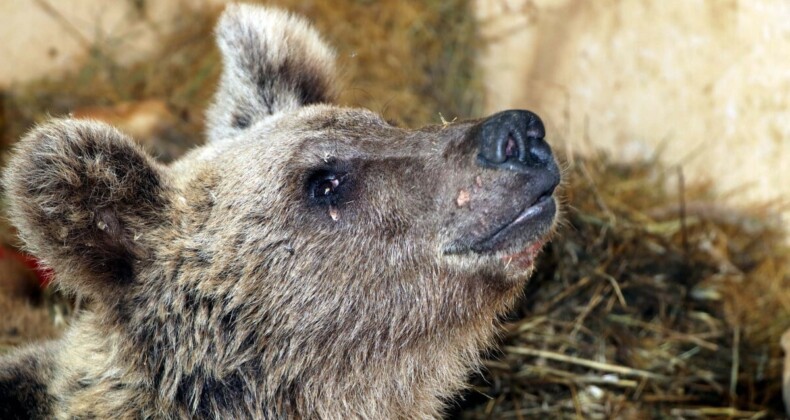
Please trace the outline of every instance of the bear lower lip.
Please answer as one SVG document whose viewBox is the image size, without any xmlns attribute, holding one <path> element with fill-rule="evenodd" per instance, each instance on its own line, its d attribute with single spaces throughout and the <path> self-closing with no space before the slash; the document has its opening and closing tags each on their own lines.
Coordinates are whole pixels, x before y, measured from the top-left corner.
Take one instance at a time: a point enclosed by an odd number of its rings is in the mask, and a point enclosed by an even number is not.
<svg viewBox="0 0 790 420">
<path fill-rule="evenodd" d="M 515 220 L 504 227 L 500 232 L 509 228 L 510 227 L 535 217 L 546 210 L 548 205 L 553 202 L 550 195 L 543 195 L 536 200 L 532 205 L 526 208 L 523 212 L 519 214 Z"/>
<path fill-rule="evenodd" d="M 545 236 L 551 225 L 556 212 L 556 203 L 550 194 L 542 196 L 516 216 L 513 220 L 503 226 L 487 238 L 480 241 L 470 248 L 474 251 L 481 254 L 505 251 L 515 251 L 515 255 L 519 254 L 529 242 L 542 243 L 539 239 Z"/>
</svg>

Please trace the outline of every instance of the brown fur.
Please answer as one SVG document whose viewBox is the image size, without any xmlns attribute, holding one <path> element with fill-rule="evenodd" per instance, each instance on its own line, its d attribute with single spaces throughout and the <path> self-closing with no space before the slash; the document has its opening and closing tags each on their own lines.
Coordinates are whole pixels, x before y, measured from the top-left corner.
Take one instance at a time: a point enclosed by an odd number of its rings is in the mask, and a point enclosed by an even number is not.
<svg viewBox="0 0 790 420">
<path fill-rule="evenodd" d="M 56 120 L 36 128 L 20 142 L 4 181 L 11 198 L 11 215 L 29 249 L 53 268 L 62 287 L 88 295 L 93 302 L 56 346 L 32 350 L 0 364 L 0 389 L 28 410 L 30 400 L 42 402 L 38 416 L 62 418 L 420 418 L 440 416 L 445 400 L 464 385 L 464 379 L 495 332 L 496 318 L 517 296 L 531 268 L 511 264 L 511 255 L 536 244 L 551 228 L 552 220 L 527 226 L 519 237 L 497 252 L 477 253 L 464 248 L 469 240 L 499 227 L 508 212 L 522 205 L 517 194 L 533 187 L 527 175 L 484 169 L 475 163 L 479 123 L 472 121 L 411 131 L 390 126 L 373 112 L 318 103 L 331 100 L 331 54 L 306 22 L 279 11 L 231 5 L 220 22 L 218 33 L 226 70 L 209 117 L 209 143 L 166 167 L 155 162 L 124 135 L 98 121 Z M 344 181 L 330 202 L 310 195 L 324 173 L 343 173 Z M 36 391 L 20 394 L 10 385 L 29 380 Z M 461 190 L 470 192 L 462 208 L 455 204 Z M 37 362 L 28 368 L 19 363 L 24 357 Z"/>
</svg>

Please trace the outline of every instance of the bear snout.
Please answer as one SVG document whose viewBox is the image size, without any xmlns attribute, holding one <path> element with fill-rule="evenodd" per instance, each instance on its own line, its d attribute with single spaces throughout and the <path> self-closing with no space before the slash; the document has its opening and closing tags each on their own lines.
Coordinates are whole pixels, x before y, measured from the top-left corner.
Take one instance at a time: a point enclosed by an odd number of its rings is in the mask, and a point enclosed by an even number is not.
<svg viewBox="0 0 790 420">
<path fill-rule="evenodd" d="M 458 210 L 454 212 L 450 224 L 458 227 L 453 239 L 445 249 L 446 254 L 462 254 L 466 253 L 506 255 L 517 254 L 526 249 L 538 249 L 552 229 L 557 213 L 557 204 L 553 194 L 561 180 L 561 174 L 551 149 L 545 139 L 545 127 L 537 115 L 527 110 L 510 110 L 495 114 L 477 123 L 470 131 L 470 141 L 476 146 L 474 164 L 475 181 L 469 185 L 462 186 L 453 196 L 455 206 Z"/>
</svg>

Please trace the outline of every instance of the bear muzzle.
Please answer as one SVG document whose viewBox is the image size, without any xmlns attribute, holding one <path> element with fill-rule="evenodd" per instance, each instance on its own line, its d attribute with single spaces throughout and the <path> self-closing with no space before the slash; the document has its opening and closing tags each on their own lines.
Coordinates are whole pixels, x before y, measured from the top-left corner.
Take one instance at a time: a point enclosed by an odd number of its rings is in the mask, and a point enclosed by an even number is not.
<svg viewBox="0 0 790 420">
<path fill-rule="evenodd" d="M 530 111 L 520 110 L 511 110 L 498 113 L 480 122 L 472 131 L 477 147 L 475 162 L 477 173 L 473 182 L 459 190 L 455 203 L 461 210 L 455 214 L 457 228 L 456 239 L 445 248 L 445 254 L 459 254 L 470 253 L 495 256 L 528 269 L 554 225 L 558 210 L 554 193 L 561 180 L 560 171 L 550 147 L 545 140 L 545 128 L 539 117 Z"/>
</svg>

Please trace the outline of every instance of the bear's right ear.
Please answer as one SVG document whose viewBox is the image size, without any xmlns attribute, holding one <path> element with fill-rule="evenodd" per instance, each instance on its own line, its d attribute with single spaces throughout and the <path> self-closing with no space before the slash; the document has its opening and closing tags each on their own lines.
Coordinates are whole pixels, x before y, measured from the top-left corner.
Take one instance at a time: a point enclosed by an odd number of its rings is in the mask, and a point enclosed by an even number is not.
<svg viewBox="0 0 790 420">
<path fill-rule="evenodd" d="M 9 162 L 3 181 L 9 202 L 10 217 L 29 250 L 54 269 L 56 280 L 65 288 L 96 297 L 119 296 L 117 289 L 132 281 L 136 269 L 149 260 L 157 237 L 153 232 L 167 223 L 171 208 L 172 195 L 165 168 L 159 165 L 133 141 L 110 126 L 99 122 L 63 119 L 51 121 L 34 129 L 19 142 Z"/>
<path fill-rule="evenodd" d="M 216 29 L 217 42 L 223 57 L 223 68 L 218 91 L 211 106 L 207 112 L 207 136 L 209 142 L 229 138 L 271 115 L 315 103 L 328 103 L 334 101 L 334 53 L 306 20 L 278 9 L 250 5 L 230 4 L 222 15 Z"/>
</svg>

